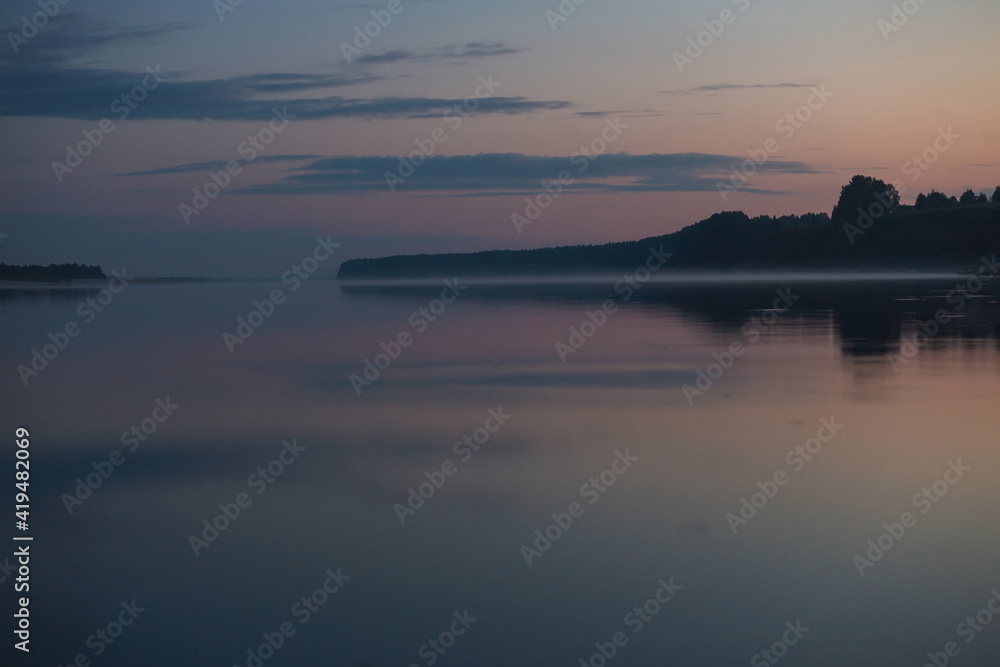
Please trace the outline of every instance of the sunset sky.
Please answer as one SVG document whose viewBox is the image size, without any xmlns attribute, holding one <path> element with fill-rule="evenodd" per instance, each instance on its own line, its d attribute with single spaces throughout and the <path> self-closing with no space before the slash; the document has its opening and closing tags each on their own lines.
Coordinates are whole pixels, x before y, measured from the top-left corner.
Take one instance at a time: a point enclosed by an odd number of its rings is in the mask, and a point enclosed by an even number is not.
<svg viewBox="0 0 1000 667">
<path fill-rule="evenodd" d="M 107 0 L 52 0 L 48 19 L 37 1 L 15 0 L 0 9 L 0 114 L 4 115 L 0 161 L 0 263 L 80 262 L 127 268 L 135 276 L 273 277 L 310 252 L 319 233 L 341 243 L 339 262 L 350 257 L 608 242 L 671 232 L 724 209 L 774 215 L 831 210 L 841 187 L 856 172 L 905 185 L 904 204 L 921 191 L 992 191 L 1000 183 L 997 0 L 910 1 L 896 8 L 886 0 L 714 0 L 707 2 L 611 0 L 556 1 L 377 0 L 369 4 L 289 0 L 130 2 Z M 533 223 L 518 231 L 511 219 L 565 171 L 573 178 Z M 767 145 L 772 152 L 740 190 L 721 197 L 717 184 Z M 417 149 L 418 141 L 435 153 L 391 191 L 384 174 Z M 182 212 L 212 180 L 229 182 L 197 215 Z M 376 18 L 384 21 L 368 44 L 355 36 Z M 88 155 L 70 169 L 66 150 L 82 143 Z M 572 156 L 583 147 L 604 145 L 594 161 Z M 925 170 L 912 161 L 926 152 L 939 158 Z M 259 150 L 243 142 L 259 134 L 273 139 Z M 453 108 L 480 94 L 464 118 Z"/>
</svg>

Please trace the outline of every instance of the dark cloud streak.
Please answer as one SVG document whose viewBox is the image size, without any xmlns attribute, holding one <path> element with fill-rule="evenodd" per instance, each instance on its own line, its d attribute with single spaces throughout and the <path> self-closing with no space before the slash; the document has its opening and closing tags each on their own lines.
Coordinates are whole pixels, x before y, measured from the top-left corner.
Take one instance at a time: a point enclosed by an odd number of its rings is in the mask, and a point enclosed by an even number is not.
<svg viewBox="0 0 1000 667">
<path fill-rule="evenodd" d="M 105 49 L 140 43 L 147 43 L 196 26 L 181 23 L 131 27 L 114 27 L 84 15 L 62 13 L 15 55 L 12 51 L 0 55 L 0 116 L 69 118 L 96 121 L 123 113 L 120 103 L 114 111 L 110 106 L 150 77 L 146 71 L 132 72 L 97 67 L 91 56 Z M 261 121 L 269 118 L 276 107 L 298 120 L 341 118 L 381 119 L 390 118 L 425 118 L 443 115 L 465 99 L 410 97 L 361 98 L 332 95 L 320 96 L 323 91 L 381 81 L 384 77 L 357 67 L 336 67 L 332 72 L 316 74 L 276 72 L 207 80 L 189 80 L 186 72 L 162 72 L 163 79 L 136 107 L 128 110 L 130 120 Z M 402 50 L 362 58 L 370 65 L 408 60 L 439 60 L 462 61 L 521 52 L 501 42 L 469 42 L 461 45 L 444 47 L 420 54 Z M 523 97 L 492 97 L 478 101 L 477 114 L 518 114 L 569 108 L 570 102 L 554 100 L 533 101 Z"/>
<path fill-rule="evenodd" d="M 389 64 L 401 62 L 421 62 L 444 61 L 459 63 L 469 60 L 521 53 L 528 50 L 508 46 L 503 42 L 469 42 L 465 44 L 444 47 L 423 53 L 405 49 L 398 49 L 379 54 L 366 55 L 355 59 L 357 63 L 370 65 Z"/>
<path fill-rule="evenodd" d="M 121 47 L 141 43 L 154 43 L 159 39 L 175 33 L 191 30 L 197 26 L 190 23 L 176 23 L 139 26 L 113 26 L 86 15 L 69 12 L 59 14 L 42 30 L 19 48 L 17 53 L 6 49 L 0 54 L 0 65 L 17 65 L 21 67 L 64 65 L 75 62 L 109 48 Z M 21 32 L 18 25 L 2 30 L 3 34 Z"/>
<path fill-rule="evenodd" d="M 740 90 L 765 89 L 785 89 L 808 88 L 815 84 L 795 83 L 757 84 L 743 84 L 723 83 L 721 84 L 712 84 L 695 87 L 661 91 L 665 94 L 687 95 L 711 93 Z"/>
<path fill-rule="evenodd" d="M 601 155 L 589 162 L 584 172 L 578 171 L 585 159 L 557 156 L 532 156 L 511 153 L 495 154 L 435 156 L 426 159 L 404 183 L 395 185 L 398 191 L 452 193 L 456 196 L 533 193 L 540 189 L 542 180 L 555 180 L 562 171 L 569 171 L 575 182 L 564 189 L 568 192 L 693 192 L 715 190 L 718 179 L 727 177 L 742 160 L 733 156 L 694 153 L 633 155 L 621 153 Z M 396 173 L 401 163 L 398 157 L 366 156 L 344 156 L 318 159 L 309 164 L 290 168 L 287 176 L 277 183 L 255 186 L 238 191 L 243 194 L 363 194 L 375 191 L 388 191 L 386 172 Z M 818 173 L 804 163 L 773 160 L 760 166 L 760 171 L 774 173 Z"/>
<path fill-rule="evenodd" d="M 134 120 L 264 120 L 270 117 L 274 108 L 285 109 L 295 120 L 315 120 L 331 118 L 426 118 L 442 115 L 465 100 L 415 97 L 351 98 L 339 96 L 259 99 L 258 94 L 267 92 L 317 90 L 353 85 L 371 79 L 350 74 L 309 75 L 305 74 L 266 74 L 202 81 L 177 81 L 178 74 L 167 76 L 128 117 Z M 114 100 L 139 85 L 147 74 L 112 70 L 47 68 L 0 68 L 0 116 L 56 117 L 95 120 L 113 116 L 110 107 Z M 570 103 L 565 101 L 535 101 L 520 97 L 494 97 L 480 100 L 476 114 L 517 114 L 569 108 Z"/>
</svg>

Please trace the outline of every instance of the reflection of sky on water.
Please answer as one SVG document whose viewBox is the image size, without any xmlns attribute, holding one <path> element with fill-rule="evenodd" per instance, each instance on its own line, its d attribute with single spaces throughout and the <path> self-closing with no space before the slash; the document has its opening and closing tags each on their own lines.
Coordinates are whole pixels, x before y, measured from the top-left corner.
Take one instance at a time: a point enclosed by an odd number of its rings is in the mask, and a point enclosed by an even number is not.
<svg viewBox="0 0 1000 667">
<path fill-rule="evenodd" d="M 744 663 L 780 636 L 786 621 L 800 619 L 812 630 L 789 655 L 788 663 L 913 665 L 954 637 L 955 624 L 981 608 L 998 582 L 996 517 L 998 356 L 996 297 L 979 298 L 895 374 L 884 355 L 940 304 L 952 284 L 802 285 L 799 300 L 692 408 L 680 390 L 733 341 L 749 342 L 740 327 L 770 305 L 776 285 L 651 287 L 622 308 L 566 365 L 553 349 L 612 291 L 578 287 L 473 289 L 428 328 L 360 398 L 347 380 L 404 328 L 411 313 L 435 295 L 421 290 L 390 293 L 315 283 L 295 294 L 232 356 L 221 335 L 275 286 L 263 283 L 131 286 L 25 388 L 15 367 L 75 314 L 76 301 L 1 299 L 5 423 L 30 425 L 33 434 L 39 655 L 66 665 L 123 599 L 136 598 L 149 609 L 101 659 L 110 664 L 233 664 L 285 619 L 293 602 L 322 584 L 325 568 L 341 566 L 353 579 L 279 651 L 280 664 L 404 665 L 418 662 L 418 648 L 465 608 L 480 619 L 439 664 L 575 664 L 622 627 L 623 615 L 653 595 L 659 578 L 672 578 L 685 589 L 615 658 L 625 665 Z M 912 504 L 910 499 L 958 457 L 974 470 L 862 579 L 850 559 Z M 155 398 L 169 396 L 182 408 L 70 517 L 59 498 L 118 444 L 120 433 L 150 414 Z M 627 447 L 641 459 L 529 570 L 518 549 L 580 495 L 580 485 L 609 466 L 617 450 Z M 186 537 L 247 487 L 246 478 L 277 455 L 282 440 L 293 436 L 308 449 L 197 559 Z M 737 536 L 731 533 L 724 516 L 780 468 L 792 479 Z M 459 472 L 401 527 L 391 506 L 450 457 Z M 468 462 L 459 462 L 450 446 L 483 424 L 488 408 L 501 406 L 514 417 Z M 846 428 L 800 471 L 793 472 L 784 457 L 833 415 Z M 962 650 L 965 664 L 980 664 L 998 648 L 995 631 Z"/>
</svg>

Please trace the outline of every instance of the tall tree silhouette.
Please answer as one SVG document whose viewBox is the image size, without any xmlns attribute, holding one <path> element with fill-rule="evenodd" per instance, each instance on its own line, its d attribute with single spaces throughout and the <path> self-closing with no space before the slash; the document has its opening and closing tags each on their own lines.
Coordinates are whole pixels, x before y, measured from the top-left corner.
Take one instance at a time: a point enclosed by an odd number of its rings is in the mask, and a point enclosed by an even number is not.
<svg viewBox="0 0 1000 667">
<path fill-rule="evenodd" d="M 851 220 L 857 218 L 860 214 L 859 209 L 869 215 L 881 215 L 899 205 L 899 194 L 894 186 L 871 176 L 855 175 L 848 184 L 842 188 L 839 200 L 830 216 L 834 220 Z M 879 207 L 883 208 L 883 213 L 877 213 Z"/>
<path fill-rule="evenodd" d="M 943 193 L 933 190 L 931 190 L 926 197 L 926 208 L 946 208 L 958 205 L 958 200 L 954 197 L 949 198 L 948 196 Z"/>
</svg>

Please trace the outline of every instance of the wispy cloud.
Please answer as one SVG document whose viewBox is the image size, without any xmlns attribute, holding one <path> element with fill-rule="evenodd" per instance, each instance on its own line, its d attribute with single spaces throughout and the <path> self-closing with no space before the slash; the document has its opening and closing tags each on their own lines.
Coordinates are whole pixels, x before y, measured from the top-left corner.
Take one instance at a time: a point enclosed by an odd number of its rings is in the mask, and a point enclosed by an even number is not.
<svg viewBox="0 0 1000 667">
<path fill-rule="evenodd" d="M 28 43 L 20 47 L 17 53 L 9 49 L 0 52 L 0 65 L 17 64 L 22 67 L 77 63 L 107 49 L 124 47 L 140 43 L 154 43 L 175 33 L 194 29 L 196 25 L 189 23 L 170 23 L 139 26 L 114 26 L 87 15 L 69 12 L 59 14 Z M 20 31 L 19 27 L 11 26 L 0 31 L 4 34 Z"/>
<path fill-rule="evenodd" d="M 419 52 L 406 49 L 398 49 L 379 54 L 364 55 L 358 58 L 354 62 L 364 65 L 371 65 L 388 64 L 402 62 L 416 62 L 447 61 L 459 63 L 474 59 L 479 59 L 521 53 L 528 50 L 509 46 L 503 42 L 483 42 L 475 41 L 464 44 L 448 46 L 424 52 Z"/>
<path fill-rule="evenodd" d="M 395 187 L 399 191 L 419 193 L 448 193 L 452 196 L 501 195 L 537 192 L 543 180 L 554 180 L 562 171 L 569 171 L 576 181 L 564 189 L 569 192 L 690 192 L 715 190 L 717 179 L 725 177 L 743 160 L 735 156 L 694 153 L 634 155 L 621 153 L 597 156 L 582 173 L 578 169 L 586 160 L 579 157 L 571 163 L 571 156 L 533 156 L 512 153 L 428 157 L 414 174 Z M 278 182 L 250 187 L 238 192 L 245 194 L 359 194 L 387 190 L 386 173 L 395 173 L 400 164 L 399 157 L 365 156 L 340 156 L 317 159 L 308 164 L 289 168 L 286 175 Z M 818 173 L 808 165 L 798 162 L 773 160 L 759 167 L 762 172 L 779 173 Z M 173 170 L 187 170 L 186 165 Z"/>
<path fill-rule="evenodd" d="M 617 115 L 633 118 L 644 117 L 657 117 L 665 115 L 663 112 L 654 110 L 599 110 L 579 111 L 574 114 L 577 116 L 590 118 L 594 117 L 599 118 L 604 118 Z"/>
<path fill-rule="evenodd" d="M 161 72 L 164 79 L 147 99 L 129 114 L 131 120 L 258 120 L 268 118 L 276 106 L 299 120 L 342 118 L 424 118 L 442 115 L 465 99 L 413 97 L 351 97 L 336 95 L 321 96 L 323 92 L 383 80 L 365 68 L 336 66 L 331 72 L 315 74 L 278 72 L 193 81 L 187 72 Z M 110 104 L 148 77 L 145 71 L 133 72 L 96 67 L 96 56 L 104 49 L 139 43 L 148 43 L 195 26 L 181 23 L 131 27 L 115 27 L 81 14 L 60 15 L 16 56 L 11 51 L 0 56 L 0 116 L 49 117 L 97 120 L 114 115 Z M 473 42 L 417 53 L 401 50 L 363 58 L 369 66 L 403 60 L 460 60 L 495 56 L 521 52 L 501 42 Z M 510 96 L 481 99 L 477 114 L 519 114 L 570 108 L 568 101 L 538 100 Z"/>
<path fill-rule="evenodd" d="M 462 99 L 413 97 L 354 98 L 339 96 L 286 98 L 277 97 L 261 98 L 259 94 L 328 89 L 352 85 L 371 79 L 364 75 L 338 73 L 325 75 L 285 73 L 263 74 L 223 79 L 192 81 L 177 80 L 183 75 L 163 73 L 167 78 L 129 117 L 135 120 L 163 119 L 178 120 L 259 120 L 270 116 L 274 107 L 284 109 L 299 121 L 333 118 L 423 118 L 439 116 L 461 103 Z M 97 120 L 109 116 L 111 103 L 140 82 L 146 74 L 111 70 L 42 67 L 25 69 L 0 68 L 0 116 L 38 116 Z M 494 97 L 481 100 L 477 113 L 517 114 L 569 108 L 571 104 L 565 101 L 536 101 L 521 97 Z"/>
<path fill-rule="evenodd" d="M 694 87 L 661 91 L 662 93 L 667 94 L 687 95 L 696 94 L 708 94 L 728 91 L 741 90 L 766 89 L 782 89 L 807 88 L 815 84 L 799 83 L 753 84 L 744 84 L 723 83 L 719 84 L 712 84 Z"/>
<path fill-rule="evenodd" d="M 219 169 L 224 169 L 230 160 L 216 160 L 203 162 L 189 163 L 167 167 L 138 171 L 128 172 L 114 175 L 123 177 L 132 176 L 146 176 L 209 171 Z M 306 155 L 260 155 L 255 158 L 255 164 L 279 163 L 288 162 L 303 162 L 322 158 L 322 156 L 304 154 Z"/>
</svg>

